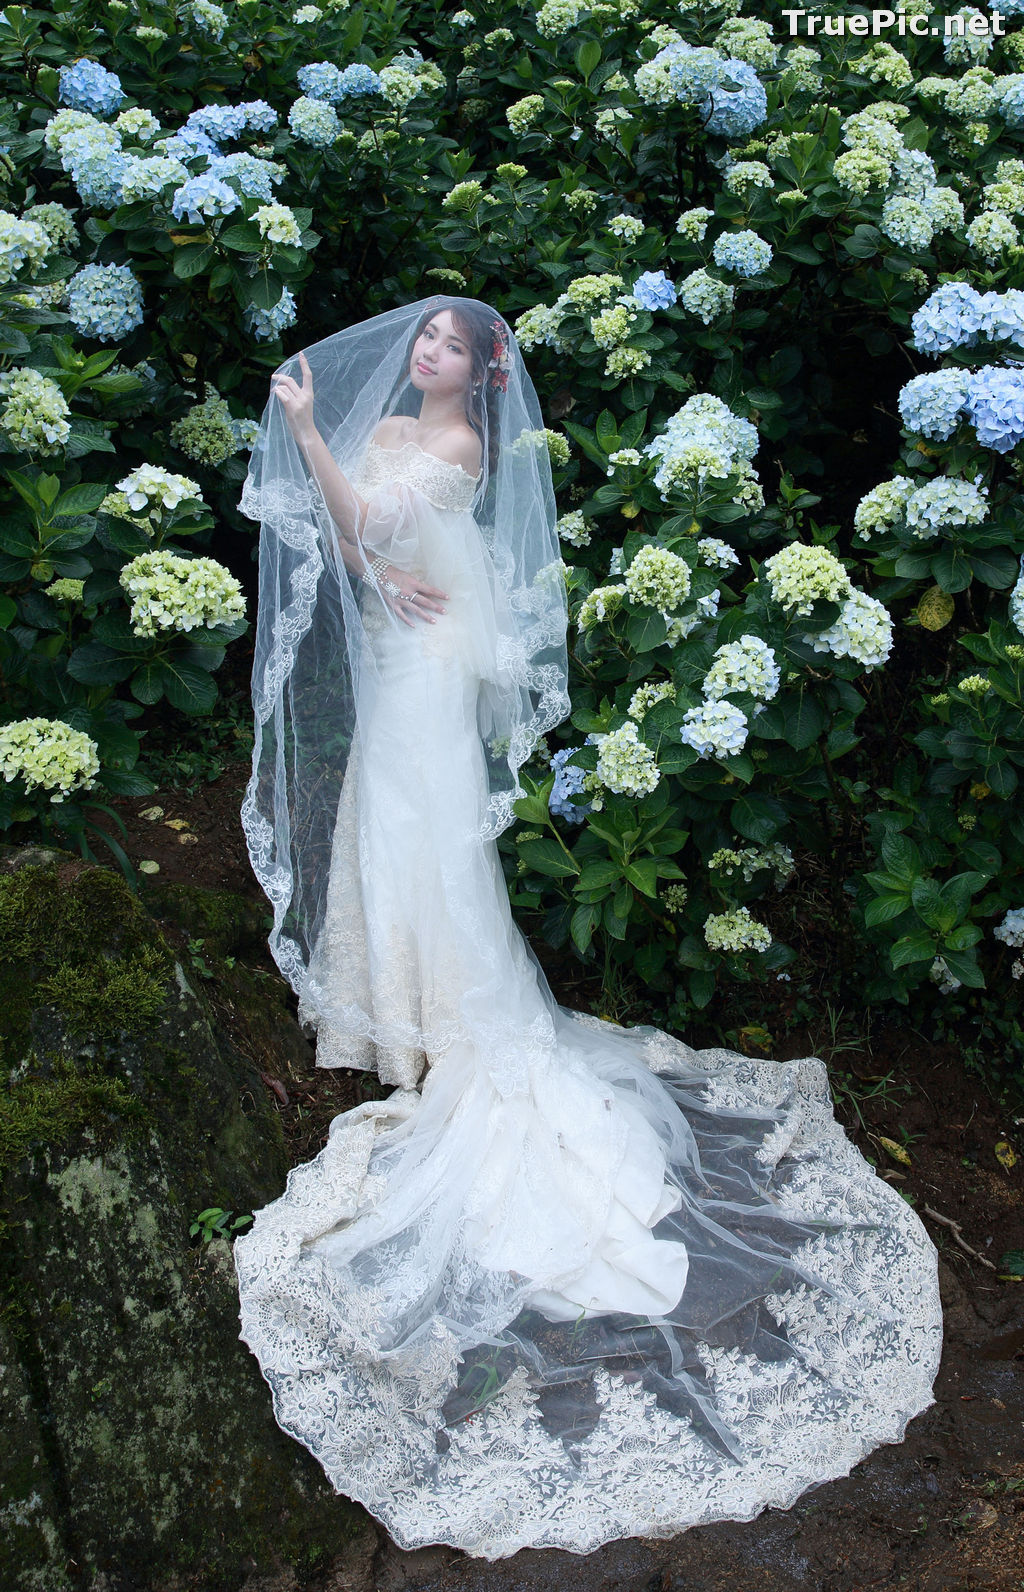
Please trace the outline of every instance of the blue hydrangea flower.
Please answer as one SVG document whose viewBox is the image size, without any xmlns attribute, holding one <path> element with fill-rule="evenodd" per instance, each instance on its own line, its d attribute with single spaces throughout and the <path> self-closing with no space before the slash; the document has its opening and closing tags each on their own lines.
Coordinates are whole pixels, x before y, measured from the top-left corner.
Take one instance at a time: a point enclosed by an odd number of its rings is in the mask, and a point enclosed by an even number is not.
<svg viewBox="0 0 1024 1592">
<path fill-rule="evenodd" d="M 648 311 L 669 307 L 677 301 L 677 291 L 675 285 L 662 270 L 657 272 L 648 271 L 641 274 L 633 285 L 632 294 L 639 304 Z"/>
<path fill-rule="evenodd" d="M 244 115 L 246 127 L 252 131 L 267 132 L 272 131 L 278 124 L 277 112 L 264 99 L 241 103 L 237 108 Z"/>
<path fill-rule="evenodd" d="M 268 202 L 273 200 L 273 183 L 281 181 L 285 173 L 285 168 L 276 163 L 263 160 L 247 152 L 236 152 L 211 158 L 207 167 L 208 174 L 223 182 L 236 182 L 242 194 Z"/>
<path fill-rule="evenodd" d="M 228 215 L 240 207 L 241 202 L 237 193 L 225 183 L 207 171 L 187 180 L 174 194 L 171 207 L 173 215 L 180 221 L 186 213 L 191 224 L 199 224 L 202 220 Z"/>
<path fill-rule="evenodd" d="M 311 98 L 335 102 L 339 96 L 339 81 L 341 74 L 338 68 L 329 62 L 317 62 L 301 67 L 297 75 L 298 82 L 303 94 Z"/>
<path fill-rule="evenodd" d="M 247 115 L 244 106 L 209 105 L 201 107 L 190 114 L 182 130 L 195 129 L 203 133 L 216 144 L 238 138 L 247 126 Z"/>
<path fill-rule="evenodd" d="M 710 132 L 728 139 L 744 138 L 765 120 L 767 113 L 767 96 L 752 64 L 728 57 L 723 64 L 722 80 L 711 92 L 705 104 L 711 108 L 711 115 L 704 111 L 706 128 Z M 735 88 L 726 87 L 729 82 L 737 84 Z"/>
<path fill-rule="evenodd" d="M 341 131 L 341 125 L 334 107 L 323 101 L 303 96 L 293 102 L 288 115 L 289 125 L 296 138 L 316 148 L 328 148 L 336 142 Z"/>
<path fill-rule="evenodd" d="M 709 92 L 721 80 L 724 57 L 712 47 L 694 47 L 683 41 L 675 41 L 655 56 L 652 65 L 668 60 L 670 85 L 679 102 L 685 105 L 696 105 L 705 100 Z"/>
<path fill-rule="evenodd" d="M 982 295 L 967 283 L 949 282 L 936 288 L 912 318 L 912 346 L 922 352 L 938 354 L 955 347 L 970 347 L 977 343 L 986 323 L 986 313 Z"/>
<path fill-rule="evenodd" d="M 382 92 L 382 84 L 379 74 L 365 63 L 352 63 L 340 73 L 338 83 L 339 97 L 351 96 Z"/>
<path fill-rule="evenodd" d="M 904 386 L 898 397 L 898 405 L 902 419 L 909 429 L 929 438 L 945 441 L 954 433 L 960 420 L 967 393 L 969 373 L 963 370 L 945 369 L 916 377 Z"/>
<path fill-rule="evenodd" d="M 62 103 L 74 109 L 102 116 L 111 114 L 119 109 L 125 97 L 119 78 L 93 59 L 81 58 L 71 65 L 62 67 L 59 76 L 59 98 Z"/>
<path fill-rule="evenodd" d="M 278 337 L 281 331 L 295 324 L 297 317 L 297 306 L 294 296 L 286 286 L 278 303 L 268 312 L 251 304 L 246 307 L 243 318 L 246 330 L 251 331 L 259 340 L 270 340 Z"/>
<path fill-rule="evenodd" d="M 192 159 L 201 154 L 209 156 L 213 156 L 219 153 L 218 146 L 207 134 L 197 127 L 190 127 L 186 124 L 174 135 L 156 141 L 155 147 L 171 157 L 184 161 Z"/>
<path fill-rule="evenodd" d="M 143 322 L 143 300 L 141 286 L 129 268 L 123 265 L 100 265 L 92 262 L 76 272 L 69 282 L 68 313 L 75 328 L 81 335 L 108 341 L 123 339 Z"/>
<path fill-rule="evenodd" d="M 758 276 L 768 269 L 772 259 L 772 250 L 769 244 L 751 229 L 743 229 L 735 232 L 722 234 L 714 244 L 713 257 L 716 264 L 745 278 Z"/>
<path fill-rule="evenodd" d="M 114 151 L 104 146 L 79 143 L 72 149 L 65 149 L 63 162 L 72 178 L 84 205 L 98 209 L 112 209 L 120 203 L 122 182 L 128 169 L 128 158 L 120 151 Z"/>
<path fill-rule="evenodd" d="M 992 291 L 981 295 L 985 318 L 983 330 L 985 336 L 994 341 L 1008 341 L 1024 349 L 1024 290 L 1010 289 L 1002 294 Z"/>
<path fill-rule="evenodd" d="M 1024 74 L 1019 73 L 997 80 L 999 91 L 998 108 L 1008 128 L 1016 128 L 1024 126 Z"/>
<path fill-rule="evenodd" d="M 1016 367 L 985 366 L 971 374 L 968 381 L 965 409 L 976 430 L 979 443 L 1005 454 L 1024 438 L 1024 370 Z"/>
<path fill-rule="evenodd" d="M 549 811 L 567 821 L 577 823 L 582 822 L 592 805 L 573 803 L 567 799 L 583 791 L 585 771 L 574 765 L 567 765 L 567 759 L 580 748 L 567 747 L 556 750 L 551 757 L 551 766 L 555 773 L 554 785 L 549 797 Z"/>
</svg>

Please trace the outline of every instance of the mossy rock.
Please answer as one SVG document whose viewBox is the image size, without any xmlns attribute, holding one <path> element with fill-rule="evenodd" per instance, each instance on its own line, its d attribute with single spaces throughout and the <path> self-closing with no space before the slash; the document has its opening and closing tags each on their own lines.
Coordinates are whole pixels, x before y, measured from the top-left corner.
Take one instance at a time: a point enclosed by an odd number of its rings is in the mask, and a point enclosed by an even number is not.
<svg viewBox="0 0 1024 1592">
<path fill-rule="evenodd" d="M 0 1462 L 0 1585 L 12 1592 L 127 1592 L 167 1586 L 229 1592 L 249 1574 L 287 1562 L 305 1567 L 343 1552 L 362 1514 L 333 1493 L 314 1460 L 277 1428 L 256 1361 L 238 1339 L 238 1303 L 230 1246 L 221 1238 L 197 1247 L 188 1230 L 197 1212 L 212 1205 L 247 1213 L 280 1193 L 288 1164 L 283 1139 L 268 1093 L 145 908 L 118 875 L 60 854 L 24 854 L 0 847 L 0 997 L 5 1002 L 4 1088 L 0 1096 L 0 1220 L 4 1239 L 0 1278 L 0 1415 L 6 1440 Z M 294 1028 L 277 992 L 280 1021 Z"/>
</svg>

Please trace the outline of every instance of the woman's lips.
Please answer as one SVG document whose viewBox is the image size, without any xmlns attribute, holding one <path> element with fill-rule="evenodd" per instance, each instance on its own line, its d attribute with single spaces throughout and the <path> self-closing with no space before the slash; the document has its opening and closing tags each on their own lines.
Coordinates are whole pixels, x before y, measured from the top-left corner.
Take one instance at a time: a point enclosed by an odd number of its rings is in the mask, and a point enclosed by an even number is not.
<svg viewBox="0 0 1024 1592">
<path fill-rule="evenodd" d="M 417 368 L 420 372 L 428 374 L 434 374 L 431 368 L 424 365 L 422 362 L 418 362 Z"/>
</svg>

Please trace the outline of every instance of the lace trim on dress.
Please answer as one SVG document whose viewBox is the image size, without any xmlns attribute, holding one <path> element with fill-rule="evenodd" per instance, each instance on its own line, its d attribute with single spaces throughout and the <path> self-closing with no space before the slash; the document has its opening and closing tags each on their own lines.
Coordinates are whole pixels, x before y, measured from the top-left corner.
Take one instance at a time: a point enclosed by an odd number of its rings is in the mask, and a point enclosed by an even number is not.
<svg viewBox="0 0 1024 1592">
<path fill-rule="evenodd" d="M 368 444 L 358 478 L 354 483 L 357 488 L 374 488 L 379 485 L 404 482 L 415 486 L 435 507 L 454 512 L 467 511 L 473 500 L 480 475 L 474 478 L 460 466 L 423 450 L 412 439 L 397 449 L 385 448 L 371 439 Z M 414 450 L 416 456 L 410 456 L 409 449 Z"/>
</svg>

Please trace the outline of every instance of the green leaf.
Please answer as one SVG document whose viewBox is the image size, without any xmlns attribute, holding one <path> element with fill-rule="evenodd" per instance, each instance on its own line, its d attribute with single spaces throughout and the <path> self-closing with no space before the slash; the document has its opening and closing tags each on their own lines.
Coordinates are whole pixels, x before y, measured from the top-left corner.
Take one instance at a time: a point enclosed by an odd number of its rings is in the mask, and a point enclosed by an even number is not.
<svg viewBox="0 0 1024 1592">
<path fill-rule="evenodd" d="M 934 959 L 936 952 L 936 940 L 934 935 L 924 930 L 917 930 L 901 938 L 895 943 L 890 952 L 892 964 L 895 968 L 921 961 Z"/>
<path fill-rule="evenodd" d="M 570 930 L 571 938 L 581 953 L 585 954 L 589 947 L 601 915 L 601 907 L 590 904 L 578 906 L 572 916 Z"/>
<path fill-rule="evenodd" d="M 747 792 L 740 796 L 732 805 L 730 819 L 733 827 L 739 835 L 760 844 L 770 841 L 787 820 L 787 812 L 783 805 L 769 796 Z"/>
<path fill-rule="evenodd" d="M 600 61 L 602 52 L 600 44 L 595 40 L 586 40 L 580 46 L 576 53 L 575 59 L 576 65 L 582 79 L 586 81 Z"/>
<path fill-rule="evenodd" d="M 957 951 L 944 944 L 941 954 L 951 974 L 964 985 L 970 988 L 985 988 L 985 978 L 974 957 L 966 953 Z"/>
<path fill-rule="evenodd" d="M 648 652 L 663 644 L 667 638 L 668 630 L 666 622 L 660 612 L 652 611 L 630 615 L 627 625 L 627 639 L 636 652 Z"/>
<path fill-rule="evenodd" d="M 215 257 L 215 250 L 212 244 L 204 243 L 188 243 L 176 249 L 173 259 L 173 270 L 176 277 L 182 280 L 188 280 L 202 273 Z"/>
<path fill-rule="evenodd" d="M 626 878 L 642 893 L 652 898 L 656 898 L 658 893 L 658 869 L 657 858 L 639 858 L 627 864 L 624 870 Z"/>
<path fill-rule="evenodd" d="M 55 506 L 55 515 L 64 516 L 95 513 L 107 494 L 108 488 L 102 484 L 89 484 L 84 483 L 70 487 L 61 495 Z"/>
<path fill-rule="evenodd" d="M 164 690 L 168 700 L 173 706 L 191 714 L 204 714 L 209 712 L 217 698 L 217 685 L 208 673 L 195 665 L 165 659 L 161 666 Z"/>
<path fill-rule="evenodd" d="M 147 662 L 134 671 L 130 684 L 130 689 L 136 700 L 148 706 L 160 701 L 164 694 L 164 683 L 161 666 L 158 662 Z"/>
<path fill-rule="evenodd" d="M 897 880 L 911 886 L 922 870 L 921 854 L 915 844 L 900 833 L 890 833 L 882 842 L 881 848 L 883 860 L 888 871 Z"/>
<path fill-rule="evenodd" d="M 568 856 L 558 841 L 553 838 L 544 837 L 538 840 L 523 841 L 518 847 L 519 854 L 533 870 L 554 877 L 578 876 L 580 872 L 579 865 Z"/>
<path fill-rule="evenodd" d="M 891 894 L 878 897 L 866 904 L 864 911 L 864 919 L 867 927 L 874 927 L 893 920 L 907 910 L 909 903 L 907 896 Z"/>
<path fill-rule="evenodd" d="M 264 245 L 258 224 L 250 221 L 232 225 L 220 233 L 218 240 L 224 247 L 240 252 L 251 253 L 259 253 Z M 212 247 L 207 246 L 212 255 Z"/>
<path fill-rule="evenodd" d="M 690 971 L 689 980 L 689 992 L 694 1005 L 700 1010 L 710 1002 L 716 986 L 716 976 L 714 972 L 697 969 Z"/>
<path fill-rule="evenodd" d="M 595 429 L 597 440 L 606 453 L 614 451 L 617 445 L 619 438 L 617 423 L 613 414 L 608 410 L 603 410 L 598 416 Z"/>
<path fill-rule="evenodd" d="M 148 795 L 157 788 L 153 781 L 142 773 L 131 770 L 106 767 L 102 771 L 99 778 L 103 788 L 111 794 L 131 797 Z"/>
<path fill-rule="evenodd" d="M 593 890 L 603 886 L 618 885 L 622 875 L 622 867 L 618 862 L 610 858 L 594 858 L 584 864 L 580 872 L 579 885 L 581 889 Z"/>
</svg>

